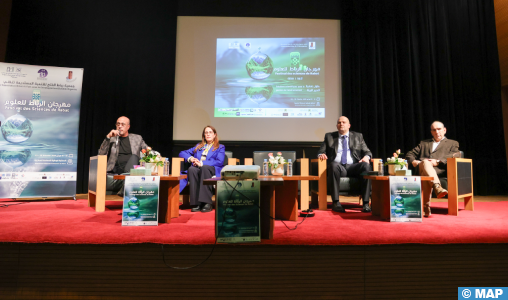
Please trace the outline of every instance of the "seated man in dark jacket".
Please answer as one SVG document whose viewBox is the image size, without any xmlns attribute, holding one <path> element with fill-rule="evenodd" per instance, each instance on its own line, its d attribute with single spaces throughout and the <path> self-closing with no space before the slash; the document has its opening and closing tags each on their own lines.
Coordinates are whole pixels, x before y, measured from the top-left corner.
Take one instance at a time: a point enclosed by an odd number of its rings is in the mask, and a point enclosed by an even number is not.
<svg viewBox="0 0 508 300">
<path fill-rule="evenodd" d="M 361 133 L 349 131 L 351 126 L 348 118 L 342 115 L 337 122 L 337 127 L 338 131 L 327 133 L 321 146 L 318 153 L 319 160 L 327 160 L 328 177 L 331 181 L 332 210 L 338 212 L 345 212 L 339 201 L 340 177 L 358 177 L 361 183 L 361 193 L 363 201 L 363 212 L 370 212 L 369 202 L 370 192 L 370 185 L 368 180 L 363 178 L 360 174 L 371 170 L 369 162 L 372 156 L 371 152 L 368 148 Z"/>
<path fill-rule="evenodd" d="M 419 170 L 419 174 L 422 176 L 427 176 L 435 178 L 431 182 L 425 183 L 431 185 L 435 192 L 438 198 L 442 198 L 448 194 L 448 191 L 442 187 L 438 176 L 447 172 L 447 158 L 451 158 L 455 153 L 459 151 L 459 142 L 445 138 L 446 130 L 443 123 L 438 121 L 436 121 L 431 124 L 431 133 L 434 139 L 422 140 L 419 145 L 407 153 L 406 157 L 409 163 Z M 421 199 L 424 203 L 424 216 L 428 218 L 431 214 L 430 205 L 430 195 L 428 199 Z"/>
<path fill-rule="evenodd" d="M 116 121 L 116 128 L 110 131 L 101 145 L 98 154 L 101 155 L 108 155 L 107 172 L 109 173 L 120 174 L 125 172 L 129 172 L 133 165 L 139 164 L 139 155 L 141 150 L 148 148 L 148 146 L 140 135 L 129 133 L 130 125 L 130 121 L 127 117 L 123 116 Z M 113 187 L 112 188 L 115 192 L 120 190 L 119 195 L 124 193 L 122 189 L 124 180 L 112 182 Z M 111 187 L 108 186 L 109 191 Z"/>
</svg>

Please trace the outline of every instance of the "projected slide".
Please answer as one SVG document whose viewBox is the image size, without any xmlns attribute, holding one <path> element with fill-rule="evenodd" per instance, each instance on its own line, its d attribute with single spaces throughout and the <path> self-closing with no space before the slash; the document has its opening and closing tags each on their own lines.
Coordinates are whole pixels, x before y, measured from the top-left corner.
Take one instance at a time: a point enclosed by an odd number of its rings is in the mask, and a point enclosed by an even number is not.
<svg viewBox="0 0 508 300">
<path fill-rule="evenodd" d="M 218 38 L 217 43 L 216 62 L 215 106 L 214 117 L 248 118 L 252 117 L 285 118 L 325 118 L 325 42 L 324 38 Z"/>
</svg>

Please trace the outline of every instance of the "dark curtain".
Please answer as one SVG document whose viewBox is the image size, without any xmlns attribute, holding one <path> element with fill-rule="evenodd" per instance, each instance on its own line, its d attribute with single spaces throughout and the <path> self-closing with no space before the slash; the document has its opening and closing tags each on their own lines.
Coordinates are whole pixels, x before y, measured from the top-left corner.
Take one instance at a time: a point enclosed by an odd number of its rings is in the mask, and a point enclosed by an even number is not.
<svg viewBox="0 0 508 300">
<path fill-rule="evenodd" d="M 26 64 L 84 68 L 79 136 L 77 193 L 85 193 L 88 188 L 88 158 L 97 154 L 100 145 L 110 130 L 115 128 L 116 119 L 123 114 L 131 119 L 130 132 L 141 134 L 148 144 L 165 155 L 171 155 L 176 29 L 177 2 L 169 1 L 145 1 L 121 0 L 95 1 L 18 1 L 13 2 L 6 62 Z"/>
<path fill-rule="evenodd" d="M 357 0 L 345 2 L 342 32 L 343 94 L 343 113 L 351 118 L 352 130 L 362 131 L 373 154 L 384 159 L 400 148 L 405 154 L 417 145 L 420 140 L 431 138 L 430 125 L 435 120 L 442 121 L 447 128 L 447 137 L 458 141 L 467 158 L 473 158 L 475 193 L 481 195 L 506 194 L 508 185 L 500 93 L 500 78 L 493 2 L 481 0 L 408 0 L 380 1 Z"/>
<path fill-rule="evenodd" d="M 352 120 L 352 130 L 362 131 L 375 157 L 387 158 L 397 147 L 406 152 L 414 147 L 421 139 L 430 138 L 430 122 L 441 119 L 448 129 L 447 137 L 458 140 L 467 157 L 474 159 L 475 193 L 483 195 L 507 193 L 508 184 L 502 124 L 499 72 L 493 2 L 481 0 L 382 0 L 378 1 L 358 0 L 328 1 L 270 1 L 264 0 L 247 2 L 202 0 L 198 1 L 120 0 L 97 1 L 18 0 L 13 1 L 6 62 L 40 65 L 84 68 L 84 74 L 79 141 L 77 194 L 87 191 L 88 157 L 96 155 L 100 144 L 119 116 L 126 115 L 131 118 L 131 132 L 143 135 L 148 144 L 165 155 L 171 155 L 173 146 L 172 127 L 175 61 L 176 15 L 341 19 L 342 47 L 343 111 Z M 246 145 L 249 151 L 258 150 Z"/>
</svg>

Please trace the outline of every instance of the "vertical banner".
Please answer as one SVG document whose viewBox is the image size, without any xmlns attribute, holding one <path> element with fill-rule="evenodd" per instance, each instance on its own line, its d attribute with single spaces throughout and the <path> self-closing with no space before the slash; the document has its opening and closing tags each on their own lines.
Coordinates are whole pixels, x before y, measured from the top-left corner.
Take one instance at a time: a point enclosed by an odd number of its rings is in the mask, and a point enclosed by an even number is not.
<svg viewBox="0 0 508 300">
<path fill-rule="evenodd" d="M 390 190 L 390 222 L 422 222 L 422 210 L 421 187 L 421 181 L 419 176 L 411 176 L 407 177 L 401 176 L 389 176 Z"/>
<path fill-rule="evenodd" d="M 261 242 L 260 223 L 260 182 L 256 180 L 251 181 L 217 181 L 217 188 L 216 215 L 216 230 L 217 242 L 226 243 L 253 242 Z"/>
<path fill-rule="evenodd" d="M 79 127 L 79 115 L 83 75 L 83 69 L 39 66 L 4 63 L 0 64 L 0 198 L 16 198 L 50 196 L 75 196 L 76 190 L 77 154 Z"/>
<path fill-rule="evenodd" d="M 160 176 L 126 176 L 124 190 L 124 198 L 122 218 L 122 226 L 135 226 L 158 225 L 159 190 L 160 184 Z"/>
</svg>

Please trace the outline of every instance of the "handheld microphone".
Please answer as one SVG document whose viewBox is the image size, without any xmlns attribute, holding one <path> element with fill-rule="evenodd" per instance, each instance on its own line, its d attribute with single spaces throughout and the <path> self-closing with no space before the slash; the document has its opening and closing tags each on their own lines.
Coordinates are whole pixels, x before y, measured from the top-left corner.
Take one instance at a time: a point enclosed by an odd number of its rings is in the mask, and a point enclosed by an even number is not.
<svg viewBox="0 0 508 300">
<path fill-rule="evenodd" d="M 116 147 L 118 147 L 119 137 L 119 133 L 118 131 L 116 138 L 117 136 L 116 143 Z"/>
</svg>

